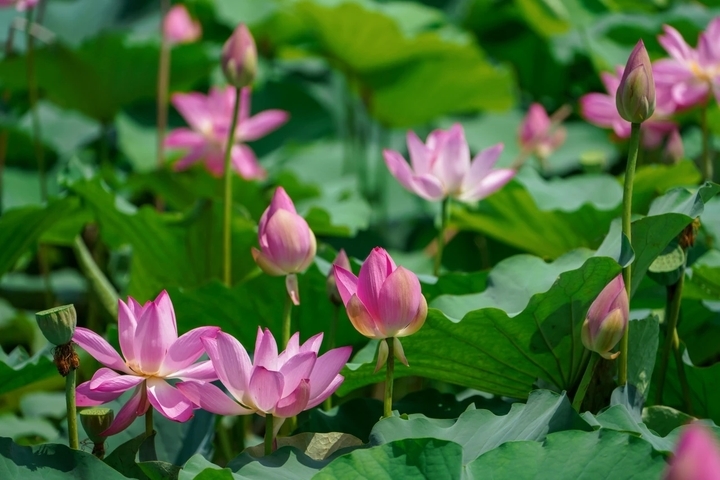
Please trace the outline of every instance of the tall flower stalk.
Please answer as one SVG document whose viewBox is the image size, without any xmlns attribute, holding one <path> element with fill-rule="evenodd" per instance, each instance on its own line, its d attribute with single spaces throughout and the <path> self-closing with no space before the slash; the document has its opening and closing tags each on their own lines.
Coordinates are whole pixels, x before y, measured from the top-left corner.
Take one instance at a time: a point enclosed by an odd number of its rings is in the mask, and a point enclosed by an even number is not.
<svg viewBox="0 0 720 480">
<path fill-rule="evenodd" d="M 440 223 L 437 240 L 437 246 L 436 255 L 434 261 L 434 267 L 433 272 L 436 277 L 439 276 L 442 265 L 442 259 L 445 242 L 445 233 L 449 218 L 451 197 L 447 197 L 441 202 L 440 213 Z"/>
<path fill-rule="evenodd" d="M 236 88 L 235 100 L 230 129 L 228 133 L 228 137 L 224 160 L 224 166 L 223 225 L 223 280 L 226 286 L 230 287 L 232 284 L 231 272 L 232 274 L 232 258 L 231 247 L 232 243 L 231 226 L 233 197 L 232 190 L 232 183 L 233 171 L 231 165 L 231 151 L 234 143 L 241 96 L 240 93 L 241 88 Z"/>
<path fill-rule="evenodd" d="M 616 94 L 616 103 L 617 111 L 623 119 L 631 123 L 631 131 L 628 156 L 625 175 L 623 192 L 622 231 L 629 241 L 632 242 L 631 222 L 633 185 L 640 145 L 641 123 L 651 117 L 655 109 L 655 87 L 651 63 L 643 42 L 639 40 L 629 57 Z M 626 328 L 621 341 L 618 372 L 618 381 L 621 386 L 627 384 L 629 336 Z M 630 264 L 623 268 L 623 277 L 628 297 L 630 297 L 632 286 L 632 271 Z"/>
<path fill-rule="evenodd" d="M 156 159 L 158 168 L 162 168 L 165 162 L 165 138 L 167 126 L 168 114 L 168 97 L 171 55 L 169 39 L 165 33 L 165 26 L 170 8 L 170 4 L 169 0 L 160 0 L 161 12 L 161 21 L 160 25 L 161 41 L 158 68 L 157 93 L 157 155 Z M 163 210 L 163 203 L 159 196 L 156 199 L 156 206 L 158 210 Z"/>
</svg>

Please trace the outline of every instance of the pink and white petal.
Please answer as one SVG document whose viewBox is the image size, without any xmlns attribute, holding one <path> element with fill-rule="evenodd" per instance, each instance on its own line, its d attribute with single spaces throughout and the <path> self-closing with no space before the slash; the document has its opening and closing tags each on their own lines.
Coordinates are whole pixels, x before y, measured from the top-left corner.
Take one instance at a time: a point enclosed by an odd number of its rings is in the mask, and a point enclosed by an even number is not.
<svg viewBox="0 0 720 480">
<path fill-rule="evenodd" d="M 272 370 L 277 371 L 279 366 L 278 363 L 278 347 L 276 341 L 269 329 L 263 329 L 259 327 L 256 337 L 256 344 L 254 352 L 254 366 L 256 367 L 260 366 Z"/>
<path fill-rule="evenodd" d="M 414 173 L 410 166 L 398 152 L 386 149 L 383 152 L 383 156 L 387 167 L 390 172 L 398 181 L 403 187 L 412 192 L 418 194 L 413 179 Z"/>
<path fill-rule="evenodd" d="M 120 410 L 112 423 L 101 435 L 106 436 L 110 436 L 118 433 L 130 426 L 139 415 L 138 412 L 142 410 L 144 406 L 145 390 L 145 386 L 143 385 L 138 386 L 133 394 L 127 402 Z"/>
<path fill-rule="evenodd" d="M 147 379 L 147 397 L 151 405 L 160 413 L 168 419 L 179 422 L 184 422 L 193 417 L 194 404 L 180 392 L 175 388 L 168 384 L 164 379 L 154 378 Z"/>
<path fill-rule="evenodd" d="M 201 340 L 202 337 L 214 338 L 220 331 L 219 327 L 208 326 L 196 328 L 182 335 L 170 346 L 164 359 L 162 365 L 160 372 L 160 376 L 164 377 L 171 376 L 176 372 L 186 368 L 203 355 L 205 348 Z"/>
<path fill-rule="evenodd" d="M 346 308 L 349 319 L 354 327 L 360 334 L 370 338 L 384 338 L 385 336 L 378 328 L 373 318 L 368 311 L 366 307 L 356 294 L 353 294 L 347 304 Z"/>
<path fill-rule="evenodd" d="M 220 332 L 217 336 L 215 340 L 207 339 L 203 339 L 207 351 L 215 367 L 220 379 L 234 397 L 240 400 L 248 388 L 249 379 L 252 373 L 252 364 L 249 356 L 243 345 L 234 337 L 224 332 Z"/>
<path fill-rule="evenodd" d="M 108 368 L 99 368 L 90 381 L 90 388 L 94 391 L 106 393 L 121 393 L 135 387 L 139 384 L 143 382 L 146 378 L 135 375 L 120 375 Z"/>
<path fill-rule="evenodd" d="M 316 244 L 314 237 L 306 220 L 299 215 L 285 210 L 277 210 L 267 223 L 265 230 L 265 239 L 267 243 L 267 249 L 266 254 L 272 258 L 273 262 L 287 273 L 299 273 L 305 265 L 308 253 L 315 254 Z"/>
<path fill-rule="evenodd" d="M 176 340 L 178 336 L 177 331 L 177 324 L 174 309 L 171 301 L 169 295 L 166 290 L 162 290 L 153 302 L 157 306 L 157 310 L 160 317 L 165 322 L 171 327 Z"/>
<path fill-rule="evenodd" d="M 191 382 L 181 382 L 176 385 L 177 390 L 189 400 L 204 410 L 220 415 L 228 415 L 230 416 L 251 414 L 253 411 L 244 407 L 226 395 L 221 389 L 210 383 Z"/>
<path fill-rule="evenodd" d="M 278 402 L 273 414 L 281 418 L 288 418 L 297 415 L 307 408 L 310 393 L 310 387 L 307 379 L 303 379 L 299 384 L 297 388 Z"/>
<path fill-rule="evenodd" d="M 415 318 L 404 328 L 399 331 L 396 335 L 396 337 L 402 337 L 411 335 L 418 331 L 421 328 L 425 321 L 427 316 L 428 310 L 427 302 L 424 296 L 423 296 Z"/>
<path fill-rule="evenodd" d="M 415 193 L 426 200 L 433 201 L 441 200 L 447 196 L 447 193 L 445 188 L 438 178 L 429 173 L 427 174 L 412 176 L 412 181 L 414 185 Z"/>
<path fill-rule="evenodd" d="M 405 355 L 404 350 L 400 341 L 398 337 L 393 338 L 394 351 L 394 355 L 404 366 L 409 366 L 407 359 Z"/>
<path fill-rule="evenodd" d="M 130 370 L 120 356 L 105 339 L 89 329 L 82 327 L 77 327 L 73 336 L 73 341 L 81 347 L 99 362 L 109 368 L 129 374 L 133 374 L 132 370 Z"/>
<path fill-rule="evenodd" d="M 316 395 L 311 395 L 311 396 L 306 407 L 306 410 L 314 407 L 320 404 L 326 399 L 335 393 L 344 380 L 343 376 L 338 374 L 333 378 L 328 386 L 322 391 Z"/>
<path fill-rule="evenodd" d="M 191 381 L 191 380 L 208 382 L 216 380 L 219 378 L 215 367 L 211 360 L 199 362 L 181 370 L 179 370 L 168 376 L 168 378 L 177 378 L 186 381 Z"/>
<path fill-rule="evenodd" d="M 484 179 L 492 170 L 503 150 L 504 146 L 501 142 L 488 148 L 484 149 L 477 154 L 472 161 L 469 171 L 463 180 L 462 191 L 470 190 Z"/>
<path fill-rule="evenodd" d="M 618 67 L 617 71 L 617 75 L 607 72 L 600 73 L 601 81 L 610 97 L 614 100 L 617 90 L 619 87 L 621 77 L 625 67 Z"/>
<path fill-rule="evenodd" d="M 289 120 L 289 112 L 282 110 L 266 110 L 255 115 L 240 123 L 237 130 L 237 138 L 243 142 L 256 140 L 264 136 L 277 129 Z"/>
<path fill-rule="evenodd" d="M 195 92 L 185 94 L 179 93 L 172 95 L 171 102 L 176 109 L 184 118 L 189 125 L 195 130 L 200 132 L 204 132 L 212 129 L 214 119 L 211 112 L 208 107 L 208 97 L 202 94 Z"/>
<path fill-rule="evenodd" d="M 380 292 L 378 303 L 379 309 L 377 328 L 387 337 L 393 337 L 402 329 L 409 325 L 416 316 L 422 297 L 420 282 L 415 274 L 402 267 L 398 267 L 385 281 Z"/>
<path fill-rule="evenodd" d="M 250 379 L 248 392 L 253 401 L 254 406 L 259 410 L 266 413 L 272 413 L 281 398 L 281 393 L 283 390 L 283 380 L 282 373 L 271 371 L 263 367 L 255 367 L 254 371 Z"/>
<path fill-rule="evenodd" d="M 234 145 L 231 152 L 232 167 L 239 173 L 241 177 L 247 180 L 266 179 L 267 174 L 260 164 L 251 148 L 243 144 Z"/>
<path fill-rule="evenodd" d="M 181 171 L 185 170 L 189 168 L 196 163 L 202 161 L 206 153 L 205 147 L 192 150 L 173 164 L 173 169 L 176 171 Z"/>
<path fill-rule="evenodd" d="M 345 306 L 349 301 L 351 296 L 357 293 L 357 288 L 358 278 L 353 273 L 338 265 L 333 265 L 332 271 L 335 278 L 338 291 Z"/>
<path fill-rule="evenodd" d="M 100 405 L 107 403 L 119 397 L 124 392 L 112 392 L 110 393 L 94 391 L 90 389 L 90 380 L 77 386 L 76 391 L 76 405 L 79 407 L 88 407 Z"/>
<path fill-rule="evenodd" d="M 285 275 L 288 273 L 275 263 L 276 262 L 264 253 L 251 246 L 251 253 L 255 262 L 256 262 L 263 272 L 269 275 L 274 276 L 280 276 Z"/>
<path fill-rule="evenodd" d="M 207 140 L 203 135 L 187 128 L 178 128 L 169 132 L 164 141 L 165 147 L 177 149 L 186 148 L 198 148 L 204 146 Z"/>
<path fill-rule="evenodd" d="M 133 310 L 119 298 L 118 300 L 118 334 L 120 347 L 124 357 L 131 359 L 135 358 L 135 352 L 134 345 L 137 326 L 137 320 Z M 131 297 L 130 301 L 137 303 Z"/>
<path fill-rule="evenodd" d="M 680 33 L 672 27 L 668 25 L 663 25 L 664 35 L 658 35 L 658 41 L 668 53 L 672 57 L 678 60 L 690 61 L 695 60 L 697 56 L 695 51 L 687 44 Z"/>
<path fill-rule="evenodd" d="M 379 247 L 375 247 L 371 252 L 361 267 L 358 278 L 358 284 L 357 295 L 373 318 L 378 318 L 379 311 L 378 306 L 378 299 L 384 282 L 395 268 L 394 264 L 385 250 Z"/>
<path fill-rule="evenodd" d="M 694 80 L 681 82 L 673 86 L 672 91 L 672 98 L 679 106 L 685 108 L 701 104 L 705 102 L 710 92 L 710 86 L 707 82 Z"/>
<path fill-rule="evenodd" d="M 133 315 L 136 320 L 140 318 L 143 314 L 144 310 L 151 302 L 147 302 L 145 306 L 140 305 L 133 297 L 128 297 L 127 306 Z"/>
<path fill-rule="evenodd" d="M 139 363 L 139 367 L 142 373 L 149 375 L 157 374 L 160 370 L 164 359 L 169 348 L 177 339 L 177 334 L 175 329 L 174 320 L 169 318 L 167 312 L 163 315 L 166 309 L 162 309 L 154 302 L 146 310 L 141 319 L 138 320 L 138 326 L 136 338 L 135 350 L 138 354 L 138 358 L 132 359 Z"/>
<path fill-rule="evenodd" d="M 310 403 L 313 403 L 327 388 L 338 375 L 349 359 L 352 352 L 352 347 L 347 346 L 333 349 L 318 358 L 312 371 L 309 377 L 310 385 L 311 389 L 310 394 Z"/>
<path fill-rule="evenodd" d="M 292 357 L 282 366 L 279 371 L 283 376 L 283 390 L 280 397 L 285 397 L 295 390 L 302 380 L 309 378 L 317 359 L 316 352 L 303 352 Z"/>
<path fill-rule="evenodd" d="M 462 126 L 456 123 L 450 129 L 443 142 L 438 145 L 436 152 L 436 158 L 432 166 L 432 174 L 439 179 L 446 191 L 451 192 L 461 189 L 462 181 L 470 167 L 470 153 L 469 149 Z"/>
<path fill-rule="evenodd" d="M 284 351 L 279 354 L 278 359 L 278 365 L 282 365 L 288 361 L 291 358 L 299 353 L 301 353 L 300 349 L 299 336 L 299 332 L 295 332 L 290 338 Z"/>
<path fill-rule="evenodd" d="M 617 111 L 614 98 L 609 95 L 597 93 L 589 93 L 580 98 L 581 115 L 589 122 L 597 126 L 605 128 L 610 128 L 618 119 L 622 120 Z"/>
<path fill-rule="evenodd" d="M 413 131 L 408 131 L 406 138 L 409 155 L 412 168 L 417 175 L 422 175 L 430 172 L 432 155 L 431 153 L 425 145 Z"/>
<path fill-rule="evenodd" d="M 299 349 L 299 353 L 308 352 L 313 352 L 316 354 L 318 353 L 323 339 L 324 334 L 321 332 L 308 339 Z"/>
<path fill-rule="evenodd" d="M 477 201 L 487 197 L 499 190 L 511 180 L 517 172 L 513 169 L 496 169 L 489 174 L 473 189 L 463 193 L 458 197 L 462 201 L 469 201 L 467 202 Z"/>
</svg>

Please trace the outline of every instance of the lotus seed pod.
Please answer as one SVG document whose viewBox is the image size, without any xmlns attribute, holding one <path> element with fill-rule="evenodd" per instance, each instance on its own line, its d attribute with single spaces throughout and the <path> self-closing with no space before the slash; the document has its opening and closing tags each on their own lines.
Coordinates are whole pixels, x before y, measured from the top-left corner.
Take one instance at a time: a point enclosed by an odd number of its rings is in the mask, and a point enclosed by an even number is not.
<svg viewBox="0 0 720 480">
<path fill-rule="evenodd" d="M 36 313 L 36 319 L 40 329 L 48 341 L 55 345 L 64 345 L 70 342 L 74 334 L 77 322 L 77 317 L 74 305 L 71 304 L 57 307 Z"/>
<path fill-rule="evenodd" d="M 87 434 L 89 439 L 94 443 L 103 443 L 107 437 L 101 434 L 110 427 L 114 419 L 114 410 L 107 408 L 90 408 L 80 411 L 80 419 L 84 429 Z"/>
</svg>

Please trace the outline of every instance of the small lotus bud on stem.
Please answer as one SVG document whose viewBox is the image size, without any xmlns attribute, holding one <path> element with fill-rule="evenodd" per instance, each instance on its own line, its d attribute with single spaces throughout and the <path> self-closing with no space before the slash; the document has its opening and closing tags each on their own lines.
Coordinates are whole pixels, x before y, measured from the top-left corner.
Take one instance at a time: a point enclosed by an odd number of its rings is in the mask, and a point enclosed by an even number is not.
<svg viewBox="0 0 720 480">
<path fill-rule="evenodd" d="M 326 293 L 331 303 L 337 307 L 343 305 L 342 298 L 338 290 L 333 269 L 331 269 L 328 274 L 326 282 Z M 352 267 L 345 251 L 341 248 L 332 264 L 341 267 L 348 271 L 352 271 Z"/>
<path fill-rule="evenodd" d="M 105 453 L 105 440 L 107 437 L 101 434 L 110 427 L 114 419 L 114 410 L 107 408 L 91 408 L 80 411 L 80 417 L 82 425 L 90 440 L 94 443 L 92 454 L 103 460 Z"/>
<path fill-rule="evenodd" d="M 223 71 L 228 82 L 237 88 L 242 88 L 251 85 L 255 78 L 257 70 L 257 52 L 254 40 L 250 32 L 245 24 L 240 24 L 234 31 L 223 47 L 221 57 L 221 63 Z"/>
<path fill-rule="evenodd" d="M 640 123 L 648 119 L 654 112 L 656 103 L 655 84 L 653 77 L 651 63 L 646 49 L 642 40 L 639 40 L 629 57 L 616 93 L 616 107 L 621 117 L 631 123 Z"/>
</svg>

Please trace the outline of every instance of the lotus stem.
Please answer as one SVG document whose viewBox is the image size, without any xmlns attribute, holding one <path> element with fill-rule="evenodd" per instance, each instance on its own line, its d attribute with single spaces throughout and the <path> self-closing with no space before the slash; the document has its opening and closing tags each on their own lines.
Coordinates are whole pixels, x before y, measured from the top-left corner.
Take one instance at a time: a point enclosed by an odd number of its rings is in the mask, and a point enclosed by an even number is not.
<svg viewBox="0 0 720 480">
<path fill-rule="evenodd" d="M 328 339 L 328 350 L 331 350 L 335 348 L 336 340 L 337 329 L 337 325 L 339 320 L 339 305 L 333 305 L 333 313 L 329 336 Z M 324 410 L 330 410 L 332 407 L 332 394 L 324 402 Z"/>
<path fill-rule="evenodd" d="M 707 101 L 701 108 L 701 120 L 702 142 L 702 172 L 704 181 L 712 181 L 714 173 L 710 144 L 710 139 L 711 133 L 708 124 L 707 114 L 708 108 Z"/>
<path fill-rule="evenodd" d="M 572 405 L 575 410 L 579 413 L 588 388 L 599 360 L 600 356 L 592 351 L 583 376 L 574 397 Z"/>
<path fill-rule="evenodd" d="M 94 260 L 90 252 L 81 237 L 78 234 L 73 241 L 73 250 L 80 267 L 96 294 L 107 313 L 113 318 L 117 318 L 118 308 L 118 301 L 119 295 L 108 279 Z"/>
<path fill-rule="evenodd" d="M 171 53 L 170 44 L 164 33 L 163 25 L 170 7 L 169 0 L 160 0 L 161 16 L 160 25 L 161 43 L 158 70 L 157 95 L 157 166 L 159 169 L 163 167 L 165 162 L 165 148 L 164 143 L 167 129 L 168 111 L 167 103 L 168 99 Z M 164 208 L 163 202 L 159 195 L 156 198 L 156 209 L 161 212 Z"/>
<path fill-rule="evenodd" d="M 384 417 L 387 418 L 392 416 L 393 386 L 394 362 L 394 345 L 393 338 L 388 338 L 383 341 L 387 341 L 388 350 L 388 354 L 386 372 L 385 392 L 384 401 Z"/>
<path fill-rule="evenodd" d="M 79 444 L 77 420 L 76 395 L 76 385 L 77 381 L 76 370 L 71 364 L 68 374 L 65 378 L 66 382 L 65 389 L 66 404 L 67 410 L 67 423 L 68 429 L 69 447 L 73 449 L 79 449 Z"/>
<path fill-rule="evenodd" d="M 640 143 L 640 123 L 632 123 L 627 165 L 624 182 L 623 197 L 622 226 L 622 231 L 630 243 L 632 243 L 631 224 L 633 184 Z M 627 383 L 629 338 L 629 327 L 625 332 L 621 340 L 620 347 L 620 353 L 618 367 L 618 382 L 621 387 Z M 632 285 L 631 263 L 623 268 L 623 278 L 629 298 L 631 297 Z"/>
<path fill-rule="evenodd" d="M 658 386 L 656 392 L 656 404 L 660 405 L 662 401 L 668 365 L 671 352 L 679 349 L 675 342 L 677 335 L 677 327 L 680 311 L 685 272 L 683 271 L 679 279 L 674 285 L 667 287 L 666 327 L 665 340 L 662 351 L 658 377 Z M 679 369 L 682 366 L 678 364 Z"/>
<path fill-rule="evenodd" d="M 447 197 L 442 201 L 440 215 L 440 226 L 437 239 L 437 249 L 434 264 L 434 276 L 439 276 L 442 264 L 442 258 L 445 241 L 445 232 L 448 222 L 450 207 L 450 197 Z"/>
<path fill-rule="evenodd" d="M 264 439 L 264 451 L 265 455 L 269 455 L 273 452 L 274 430 L 274 419 L 272 414 L 266 414 L 266 425 Z"/>
<path fill-rule="evenodd" d="M 282 344 L 285 349 L 289 341 L 291 335 L 292 313 L 292 309 L 293 303 L 289 293 L 285 296 L 285 302 L 283 314 L 282 335 Z"/>
<path fill-rule="evenodd" d="M 224 165 L 224 198 L 223 221 L 223 280 L 226 286 L 230 287 L 232 285 L 231 274 L 232 268 L 231 245 L 231 217 L 233 196 L 232 195 L 232 179 L 233 171 L 231 163 L 231 153 L 234 142 L 241 96 L 241 88 L 236 88 L 235 102 L 231 122 L 225 154 Z"/>
</svg>

